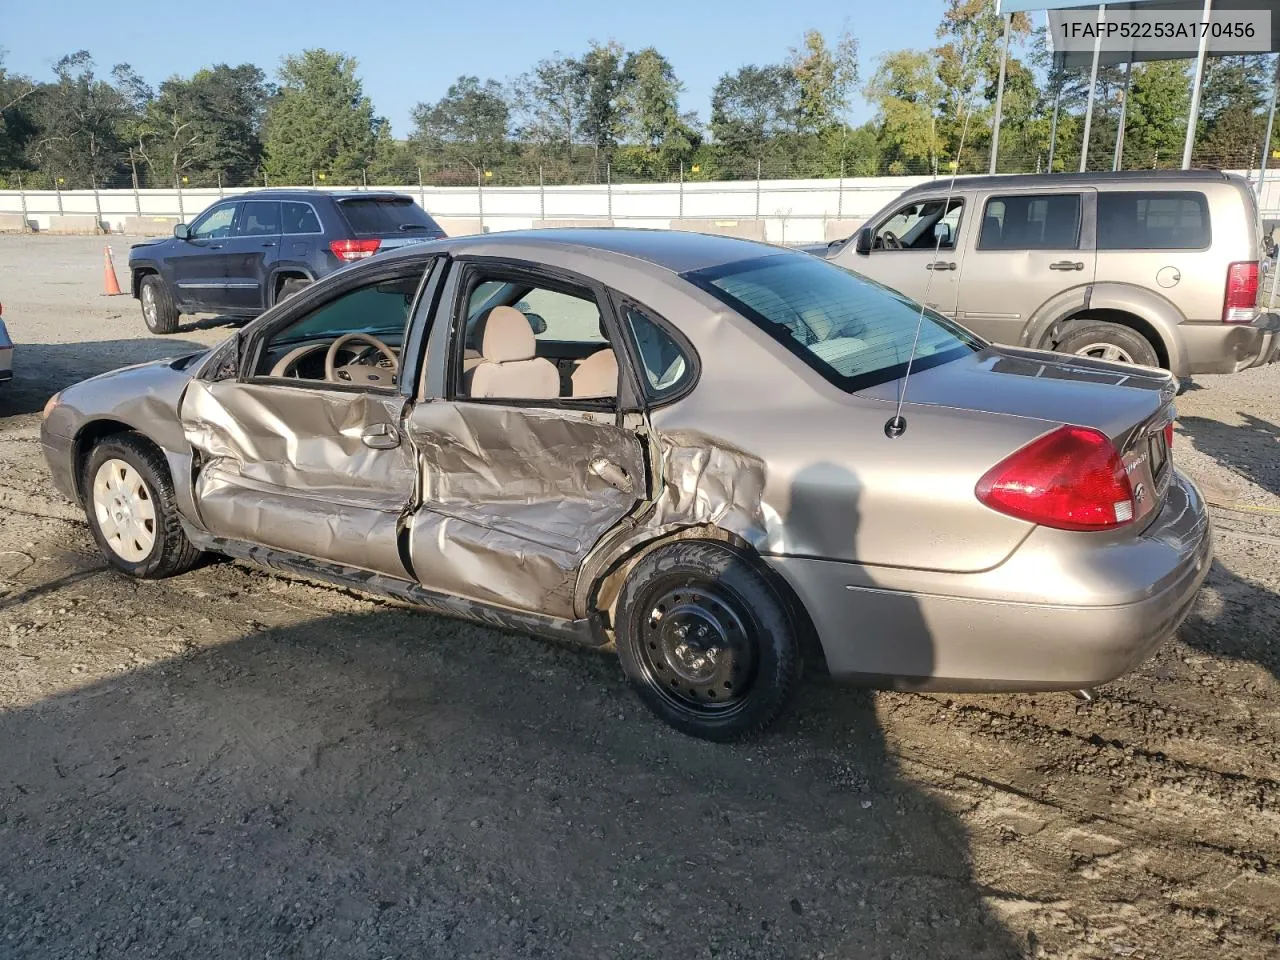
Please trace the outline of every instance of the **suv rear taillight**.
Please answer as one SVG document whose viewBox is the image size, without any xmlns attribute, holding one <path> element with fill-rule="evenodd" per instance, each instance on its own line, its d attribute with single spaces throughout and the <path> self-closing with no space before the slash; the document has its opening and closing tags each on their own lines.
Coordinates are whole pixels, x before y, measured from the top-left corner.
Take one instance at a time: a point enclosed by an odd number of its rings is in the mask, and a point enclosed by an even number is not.
<svg viewBox="0 0 1280 960">
<path fill-rule="evenodd" d="M 1228 270 L 1222 318 L 1223 323 L 1252 323 L 1257 317 L 1257 296 L 1259 280 L 1259 265 L 1257 261 L 1231 263 Z"/>
<path fill-rule="evenodd" d="M 980 502 L 996 511 L 1037 524 L 1067 530 L 1089 531 L 1112 529 L 1131 522 L 1134 517 L 1133 491 L 1122 460 L 1111 441 L 1096 429 L 1066 425 L 1028 444 L 991 469 L 977 484 L 975 493 Z"/>
<path fill-rule="evenodd" d="M 378 239 L 370 239 L 360 240 L 348 239 L 331 241 L 329 245 L 331 252 L 341 260 L 349 262 L 369 257 L 376 253 L 382 242 Z"/>
</svg>

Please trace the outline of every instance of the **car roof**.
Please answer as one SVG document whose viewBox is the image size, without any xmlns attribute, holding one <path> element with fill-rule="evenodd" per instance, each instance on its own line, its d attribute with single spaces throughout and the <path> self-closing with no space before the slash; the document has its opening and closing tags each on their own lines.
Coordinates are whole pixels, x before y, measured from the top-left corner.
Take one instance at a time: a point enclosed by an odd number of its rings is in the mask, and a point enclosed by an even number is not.
<svg viewBox="0 0 1280 960">
<path fill-rule="evenodd" d="M 957 189 L 1032 189 L 1041 187 L 1088 186 L 1141 183 L 1148 182 L 1165 184 L 1176 183 L 1220 183 L 1238 179 L 1218 170 L 1197 169 L 1193 170 L 1166 170 L 1072 173 L 997 175 L 983 176 L 960 176 L 955 181 Z M 905 190 L 903 196 L 919 192 L 931 192 L 951 183 L 950 177 L 942 177 Z"/>
<path fill-rule="evenodd" d="M 270 188 L 244 192 L 225 199 L 238 200 L 242 199 L 263 200 L 311 200 L 319 198 L 328 198 L 338 200 L 344 200 L 356 198 L 410 200 L 414 199 L 407 194 L 390 191 L 377 191 L 351 190 L 335 191 L 304 188 Z"/>
<path fill-rule="evenodd" d="M 553 228 L 499 232 L 446 239 L 428 244 L 433 249 L 446 249 L 454 256 L 490 256 L 525 255 L 530 251 L 544 253 L 551 264 L 558 260 L 557 254 L 573 251 L 589 251 L 615 258 L 619 257 L 642 261 L 678 274 L 714 267 L 757 257 L 797 252 L 790 249 L 738 238 L 674 230 L 611 227 L 607 228 Z M 414 244 L 388 256 L 409 256 L 422 252 L 425 245 Z"/>
</svg>

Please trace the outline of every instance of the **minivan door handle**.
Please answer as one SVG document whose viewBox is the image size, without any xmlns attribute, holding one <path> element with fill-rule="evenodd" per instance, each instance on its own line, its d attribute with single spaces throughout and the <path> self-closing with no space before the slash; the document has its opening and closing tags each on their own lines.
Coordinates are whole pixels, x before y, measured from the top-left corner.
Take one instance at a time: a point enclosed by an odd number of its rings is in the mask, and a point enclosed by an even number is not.
<svg viewBox="0 0 1280 960">
<path fill-rule="evenodd" d="M 361 437 L 362 442 L 368 447 L 375 449 L 392 449 L 400 445 L 400 435 L 394 427 L 386 423 L 375 423 L 366 428 Z"/>
<path fill-rule="evenodd" d="M 934 270 L 941 271 L 956 270 L 957 266 L 955 262 L 935 261 L 926 265 L 926 270 Z"/>
<path fill-rule="evenodd" d="M 1084 269 L 1084 262 L 1064 260 L 1051 263 L 1048 268 L 1052 270 L 1069 271 L 1079 271 Z"/>
</svg>

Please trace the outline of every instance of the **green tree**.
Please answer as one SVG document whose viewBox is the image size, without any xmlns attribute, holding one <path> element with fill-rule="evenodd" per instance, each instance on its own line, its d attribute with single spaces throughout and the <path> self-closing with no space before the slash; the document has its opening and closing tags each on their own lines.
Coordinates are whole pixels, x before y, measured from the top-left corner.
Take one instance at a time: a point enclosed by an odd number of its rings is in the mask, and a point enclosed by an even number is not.
<svg viewBox="0 0 1280 960">
<path fill-rule="evenodd" d="M 135 114 L 128 96 L 110 83 L 96 77 L 91 55 L 83 50 L 62 58 L 54 65 L 55 83 L 43 85 L 32 97 L 32 113 L 38 132 L 28 150 L 40 168 L 51 178 L 62 177 L 68 186 L 88 186 L 92 183 L 108 183 L 117 178 L 125 165 L 127 125 Z"/>
<path fill-rule="evenodd" d="M 1186 61 L 1177 60 L 1150 61 L 1134 68 L 1126 117 L 1125 151 L 1125 166 L 1147 168 L 1156 166 L 1163 160 L 1166 164 L 1179 161 L 1183 149 L 1190 96 L 1190 78 Z"/>
<path fill-rule="evenodd" d="M 597 163 L 609 160 L 624 132 L 625 89 L 627 82 L 623 67 L 625 52 L 619 43 L 611 41 L 606 44 L 593 43 L 590 48 L 576 63 L 582 75 L 582 87 L 585 93 L 581 129 L 584 139 L 592 146 Z"/>
<path fill-rule="evenodd" d="M 802 49 L 791 48 L 788 64 L 798 84 L 798 121 L 800 129 L 816 133 L 841 122 L 848 109 L 858 78 L 858 43 L 848 32 L 841 35 L 834 46 L 829 46 L 820 31 L 810 30 L 805 33 Z"/>
<path fill-rule="evenodd" d="M 625 137 L 630 146 L 623 149 L 615 162 L 622 172 L 652 176 L 664 174 L 681 161 L 690 162 L 699 142 L 696 116 L 679 112 L 679 100 L 683 87 L 668 60 L 653 47 L 627 54 L 623 70 L 626 81 L 623 94 L 623 109 Z"/>
<path fill-rule="evenodd" d="M 301 184 L 310 183 L 313 171 L 324 171 L 332 182 L 358 182 L 362 171 L 373 160 L 379 125 L 371 100 L 364 94 L 354 58 L 316 48 L 285 58 L 279 72 L 280 89 L 268 106 L 265 121 L 265 167 L 272 180 Z"/>
<path fill-rule="evenodd" d="M 534 69 L 517 80 L 515 87 L 515 101 L 519 115 L 518 134 L 521 139 L 539 148 L 568 156 L 573 145 L 581 135 L 586 121 L 586 106 L 588 98 L 586 76 L 577 60 L 558 54 L 538 62 Z"/>
<path fill-rule="evenodd" d="M 410 139 L 417 145 L 447 160 L 462 159 L 476 168 L 501 157 L 506 147 L 511 119 L 511 109 L 502 85 L 491 79 L 481 82 L 477 76 L 460 76 L 448 89 L 444 97 L 432 104 L 419 103 L 412 112 L 415 129 Z"/>
<path fill-rule="evenodd" d="M 991 83 L 998 75 L 1002 46 L 1004 19 L 995 12 L 995 5 L 988 0 L 949 0 L 936 36 L 945 42 L 937 49 L 938 76 L 944 87 L 944 114 L 949 118 L 959 118 L 965 105 L 973 106 L 979 98 L 995 99 Z M 1023 12 L 1012 15 L 1011 28 L 1011 43 L 1020 44 L 1031 31 L 1030 21 Z"/>
<path fill-rule="evenodd" d="M 719 79 L 712 93 L 710 128 L 713 136 L 724 152 L 742 157 L 759 158 L 764 154 L 771 141 L 780 135 L 797 131 L 800 120 L 800 85 L 793 70 L 781 65 L 748 65 Z"/>
<path fill-rule="evenodd" d="M 0 171 L 16 170 L 24 166 L 24 155 L 28 144 L 36 134 L 37 129 L 30 111 L 37 85 L 28 77 L 9 73 L 4 66 L 5 51 L 0 47 Z"/>
<path fill-rule="evenodd" d="M 922 163 L 929 170 L 937 154 L 935 111 L 944 95 L 933 57 L 929 53 L 911 50 L 901 50 L 881 56 L 876 71 L 865 89 L 865 98 L 876 107 L 876 128 L 879 151 L 888 162 L 897 161 L 919 168 Z"/>
</svg>

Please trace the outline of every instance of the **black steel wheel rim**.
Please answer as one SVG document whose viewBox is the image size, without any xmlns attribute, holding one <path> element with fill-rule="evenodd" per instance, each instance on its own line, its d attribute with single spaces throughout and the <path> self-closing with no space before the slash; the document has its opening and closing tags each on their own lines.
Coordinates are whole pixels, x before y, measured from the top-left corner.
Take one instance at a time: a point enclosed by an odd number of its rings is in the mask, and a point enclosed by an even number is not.
<svg viewBox="0 0 1280 960">
<path fill-rule="evenodd" d="M 710 584 L 684 582 L 655 587 L 637 613 L 640 636 L 638 660 L 645 682 L 678 710 L 698 714 L 731 712 L 740 707 L 754 681 L 758 662 L 758 637 L 752 618 L 739 615 L 737 599 Z"/>
</svg>

